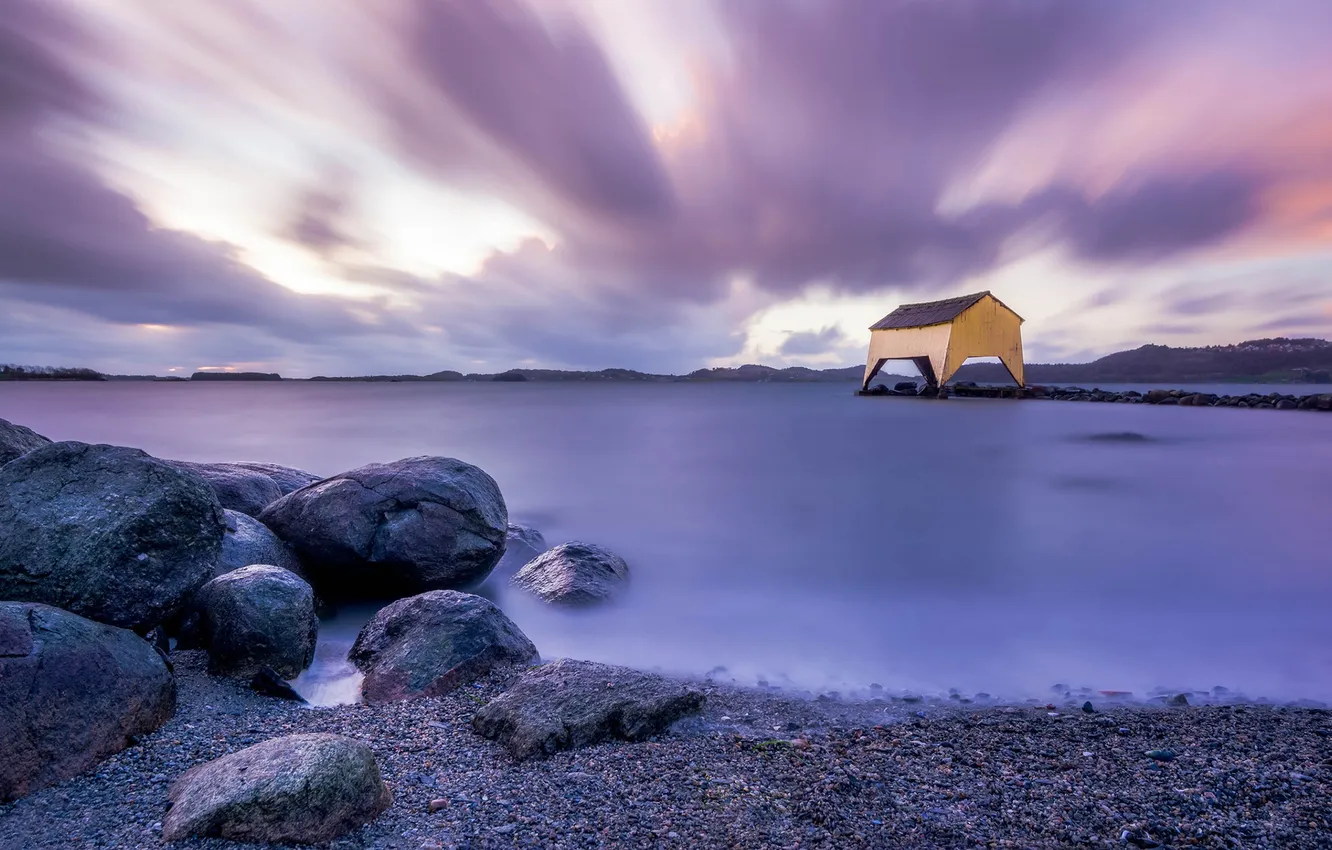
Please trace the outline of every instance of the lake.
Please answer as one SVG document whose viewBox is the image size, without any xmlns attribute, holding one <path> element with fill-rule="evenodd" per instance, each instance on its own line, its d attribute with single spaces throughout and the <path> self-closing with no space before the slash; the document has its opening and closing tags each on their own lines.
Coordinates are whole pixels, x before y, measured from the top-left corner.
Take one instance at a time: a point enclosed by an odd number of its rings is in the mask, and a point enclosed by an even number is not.
<svg viewBox="0 0 1332 850">
<path fill-rule="evenodd" d="M 331 474 L 371 462 L 425 454 L 447 454 L 482 466 L 500 483 L 513 521 L 536 526 L 551 544 L 577 539 L 605 544 L 626 556 L 634 581 L 618 604 L 582 613 L 547 609 L 493 581 L 486 589 L 548 657 L 569 656 L 820 692 L 863 693 L 874 683 L 894 693 L 986 692 L 1005 699 L 1044 698 L 1055 683 L 1136 692 L 1226 687 L 1253 697 L 1332 699 L 1332 414 L 953 398 L 946 402 L 852 396 L 854 387 L 828 384 L 136 383 L 0 385 L 0 415 L 52 437 L 138 446 L 161 457 L 206 461 L 261 459 Z M 322 656 L 339 655 L 357 625 L 344 618 L 325 627 Z M 1094 435 L 1129 431 L 1146 436 L 1145 442 L 1097 440 Z"/>
</svg>

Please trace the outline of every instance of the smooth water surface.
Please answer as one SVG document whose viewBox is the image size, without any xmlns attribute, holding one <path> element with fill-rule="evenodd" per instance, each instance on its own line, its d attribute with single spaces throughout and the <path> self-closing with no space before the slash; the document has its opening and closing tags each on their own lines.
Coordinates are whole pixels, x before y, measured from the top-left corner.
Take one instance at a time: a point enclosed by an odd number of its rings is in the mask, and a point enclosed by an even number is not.
<svg viewBox="0 0 1332 850">
<path fill-rule="evenodd" d="M 1012 699 L 1047 693 L 1053 683 L 1128 690 L 1228 687 L 1254 696 L 1332 700 L 1332 414 L 995 400 L 858 398 L 842 385 L 730 384 L 34 384 L 0 385 L 0 415 L 56 438 L 132 445 L 170 459 L 274 461 L 330 475 L 368 462 L 443 453 L 481 465 L 501 483 L 513 521 L 536 525 L 552 544 L 576 538 L 620 550 L 633 567 L 633 584 L 618 605 L 579 613 L 546 609 L 494 580 L 485 588 L 532 638 L 545 657 L 571 656 L 700 675 L 721 666 L 737 680 L 852 692 L 876 682 L 892 690 L 987 692 Z M 355 623 L 325 629 L 324 657 L 351 643 Z M 1130 442 L 1090 438 L 1128 430 L 1150 439 Z"/>
</svg>

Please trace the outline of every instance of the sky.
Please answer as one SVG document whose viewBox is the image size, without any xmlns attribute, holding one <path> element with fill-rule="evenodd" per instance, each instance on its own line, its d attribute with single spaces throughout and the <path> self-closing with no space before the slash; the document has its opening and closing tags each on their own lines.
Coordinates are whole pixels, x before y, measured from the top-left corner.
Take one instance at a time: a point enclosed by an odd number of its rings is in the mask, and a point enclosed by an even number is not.
<svg viewBox="0 0 1332 850">
<path fill-rule="evenodd" d="M 900 304 L 989 289 L 1022 316 L 1029 362 L 1080 361 L 1141 344 L 1206 345 L 1277 336 L 1332 336 L 1332 2 L 1318 0 L 427 0 L 0 0 L 0 362 L 91 367 L 120 374 L 173 374 L 205 369 L 275 370 L 289 376 L 495 371 L 516 367 L 680 371 L 748 363 L 826 367 L 863 363 L 869 325 Z"/>
</svg>

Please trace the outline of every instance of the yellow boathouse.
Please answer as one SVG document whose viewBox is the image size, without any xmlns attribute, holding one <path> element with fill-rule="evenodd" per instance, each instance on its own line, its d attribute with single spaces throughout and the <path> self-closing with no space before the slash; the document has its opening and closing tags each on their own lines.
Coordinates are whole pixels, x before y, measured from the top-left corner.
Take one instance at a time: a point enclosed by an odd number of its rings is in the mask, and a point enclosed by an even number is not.
<svg viewBox="0 0 1332 850">
<path fill-rule="evenodd" d="M 862 390 L 867 390 L 872 380 L 887 360 L 912 360 L 929 384 L 943 386 L 970 357 L 997 356 L 1018 385 L 1025 386 L 1021 334 L 1022 317 L 986 291 L 939 301 L 902 305 L 870 327 L 871 337 Z"/>
</svg>

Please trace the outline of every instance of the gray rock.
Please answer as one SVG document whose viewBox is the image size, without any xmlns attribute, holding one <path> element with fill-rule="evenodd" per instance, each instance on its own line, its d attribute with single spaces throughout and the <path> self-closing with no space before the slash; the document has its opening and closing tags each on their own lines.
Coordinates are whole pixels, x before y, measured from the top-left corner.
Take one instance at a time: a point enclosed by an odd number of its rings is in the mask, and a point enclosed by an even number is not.
<svg viewBox="0 0 1332 850">
<path fill-rule="evenodd" d="M 52 441 L 26 427 L 12 423 L 0 418 L 0 467 L 28 452 L 51 443 Z"/>
<path fill-rule="evenodd" d="M 223 539 L 221 555 L 213 570 L 211 578 L 215 578 L 245 566 L 263 564 L 281 567 L 305 578 L 300 563 L 290 548 L 257 519 L 233 510 L 225 510 L 226 532 Z M 179 649 L 207 649 L 206 627 L 197 595 L 193 594 L 184 607 L 180 616 L 166 622 L 167 631 L 177 638 Z"/>
<path fill-rule="evenodd" d="M 132 632 L 92 621 L 47 605 L 0 601 L 0 803 L 76 775 L 130 744 L 131 737 L 154 731 L 173 715 L 176 701 L 175 680 L 155 648 Z"/>
<path fill-rule="evenodd" d="M 257 462 L 232 462 L 229 466 L 246 469 L 264 474 L 274 481 L 283 495 L 290 493 L 321 480 L 321 476 L 299 469 L 276 464 Z"/>
<path fill-rule="evenodd" d="M 210 580 L 199 592 L 197 599 L 203 621 L 210 671 L 218 674 L 249 679 L 266 667 L 287 679 L 295 678 L 313 659 L 318 629 L 313 591 L 305 581 L 290 571 L 271 565 L 249 565 Z"/>
<path fill-rule="evenodd" d="M 219 555 L 225 526 L 222 507 L 205 481 L 135 449 L 63 441 L 37 449 L 0 468 L 0 599 L 43 602 L 98 621 L 145 632 L 179 611 L 190 594 L 211 577 Z"/>
<path fill-rule="evenodd" d="M 283 492 L 272 478 L 264 473 L 237 464 L 225 463 L 198 463 L 182 461 L 169 461 L 175 467 L 197 473 L 210 483 L 223 507 L 251 516 L 257 516 L 267 506 L 283 496 Z"/>
<path fill-rule="evenodd" d="M 1136 443 L 1143 443 L 1154 442 L 1153 438 L 1137 432 L 1113 432 L 1099 433 L 1088 435 L 1085 439 L 1095 442 Z"/>
<path fill-rule="evenodd" d="M 259 519 L 293 547 L 320 595 L 332 598 L 368 598 L 411 594 L 429 590 L 470 586 L 484 580 L 504 553 L 508 511 L 495 481 L 479 468 L 452 458 L 417 457 L 386 464 L 373 464 L 322 481 L 286 495 L 263 511 Z"/>
<path fill-rule="evenodd" d="M 493 603 L 479 596 L 453 591 L 433 591 L 397 601 L 380 610 L 360 632 L 347 658 L 365 673 L 361 691 L 366 702 L 377 703 L 443 694 L 476 679 L 497 667 L 530 662 L 538 657 L 534 644 Z"/>
<path fill-rule="evenodd" d="M 589 605 L 605 600 L 622 588 L 629 578 L 629 568 L 623 558 L 601 546 L 579 542 L 571 542 L 553 548 L 526 564 L 513 578 L 512 584 L 536 595 L 548 602 L 565 605 Z"/>
<path fill-rule="evenodd" d="M 234 510 L 225 510 L 226 529 L 215 576 L 253 564 L 267 564 L 276 566 L 301 575 L 302 571 L 300 563 L 293 551 L 262 523 L 252 517 Z"/>
<path fill-rule="evenodd" d="M 163 838 L 171 842 L 192 836 L 225 838 L 237 841 L 315 843 L 330 841 L 373 820 L 391 804 L 392 795 L 383 781 L 371 748 L 355 739 L 329 734 L 300 734 L 271 739 L 188 770 L 169 789 L 170 808 L 162 823 Z"/>
<path fill-rule="evenodd" d="M 588 746 L 611 738 L 639 741 L 666 730 L 676 720 L 699 711 L 704 703 L 704 693 L 691 685 L 635 670 L 591 662 L 562 659 L 526 672 L 511 688 L 481 708 L 473 718 L 473 727 L 479 734 L 503 744 L 514 758 L 520 760 L 569 748 Z"/>
</svg>

